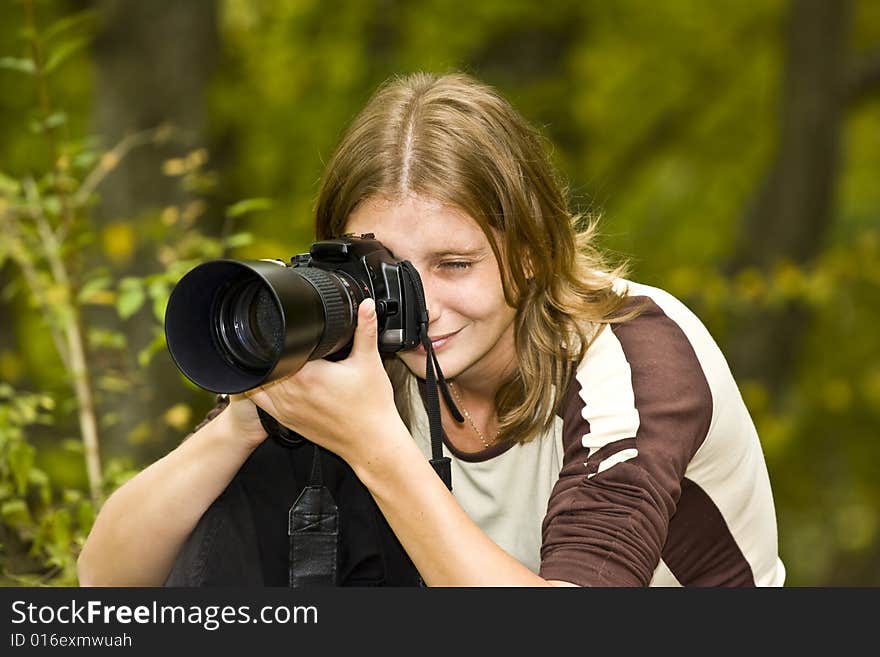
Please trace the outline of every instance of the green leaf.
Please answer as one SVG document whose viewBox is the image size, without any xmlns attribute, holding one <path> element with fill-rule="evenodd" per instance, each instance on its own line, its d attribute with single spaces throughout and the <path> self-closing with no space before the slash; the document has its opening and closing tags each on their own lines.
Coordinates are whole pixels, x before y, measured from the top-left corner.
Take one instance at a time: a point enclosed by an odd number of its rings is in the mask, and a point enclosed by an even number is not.
<svg viewBox="0 0 880 657">
<path fill-rule="evenodd" d="M 229 248 L 236 248 L 249 245 L 253 242 L 253 236 L 251 233 L 243 232 L 231 235 L 225 239 L 224 243 Z"/>
<path fill-rule="evenodd" d="M 82 443 L 80 440 L 72 438 L 68 438 L 61 441 L 61 447 L 65 450 L 73 453 L 80 454 L 84 453 L 84 448 Z"/>
<path fill-rule="evenodd" d="M 124 393 L 129 392 L 133 386 L 132 381 L 128 378 L 106 374 L 97 378 L 97 384 L 100 389 L 110 392 Z"/>
<path fill-rule="evenodd" d="M 19 194 L 21 187 L 19 181 L 0 172 L 0 194 L 9 197 L 15 196 Z"/>
<path fill-rule="evenodd" d="M 20 499 L 15 499 L 4 502 L 0 507 L 0 516 L 7 525 L 18 528 L 32 524 L 31 516 L 28 508 L 24 500 Z"/>
<path fill-rule="evenodd" d="M 103 429 L 109 428 L 119 423 L 121 419 L 120 413 L 110 411 L 104 414 L 100 417 L 99 422 L 99 426 Z"/>
<path fill-rule="evenodd" d="M 77 522 L 79 527 L 82 532 L 87 534 L 91 529 L 94 523 L 95 517 L 95 510 L 90 500 L 83 500 L 77 507 L 76 511 L 77 517 Z"/>
<path fill-rule="evenodd" d="M 44 471 L 37 468 L 31 468 L 29 476 L 29 483 L 38 491 L 42 503 L 48 505 L 51 501 L 51 488 L 49 476 Z"/>
<path fill-rule="evenodd" d="M 159 330 L 149 345 L 140 351 L 137 358 L 139 366 L 143 368 L 147 367 L 154 356 L 165 348 L 166 341 L 164 332 Z"/>
<path fill-rule="evenodd" d="M 141 279 L 131 278 L 125 278 L 120 283 L 117 301 L 117 311 L 121 319 L 127 319 L 136 313 L 142 306 L 146 298 Z"/>
<path fill-rule="evenodd" d="M 160 323 L 164 323 L 164 317 L 168 299 L 170 295 L 171 283 L 163 277 L 152 281 L 148 287 L 148 294 L 153 301 L 152 306 L 153 315 Z"/>
<path fill-rule="evenodd" d="M 85 169 L 91 167 L 98 160 L 99 154 L 96 152 L 91 150 L 87 150 L 78 153 L 71 159 L 74 166 L 80 169 Z"/>
<path fill-rule="evenodd" d="M 60 215 L 62 207 L 60 198 L 56 195 L 48 195 L 43 197 L 43 205 L 46 212 L 53 215 Z"/>
<path fill-rule="evenodd" d="M 3 68 L 33 75 L 36 70 L 33 60 L 27 59 L 8 57 L 0 58 L 0 68 Z"/>
<path fill-rule="evenodd" d="M 88 44 L 88 39 L 84 38 L 79 38 L 68 41 L 61 44 L 50 53 L 44 70 L 47 74 L 51 73 L 75 53 Z"/>
<path fill-rule="evenodd" d="M 61 547 L 66 551 L 71 539 L 71 519 L 70 510 L 63 508 L 59 508 L 51 516 L 50 521 L 51 539 L 55 546 Z"/>
<path fill-rule="evenodd" d="M 98 16 L 98 11 L 90 9 L 57 20 L 47 27 L 42 36 L 44 41 L 49 41 L 65 33 L 76 29 L 83 25 L 88 26 L 96 20 Z"/>
<path fill-rule="evenodd" d="M 52 114 L 44 119 L 43 123 L 47 129 L 55 128 L 66 123 L 68 118 L 66 112 L 60 111 Z"/>
<path fill-rule="evenodd" d="M 250 212 L 270 209 L 273 204 L 272 200 L 268 198 L 253 198 L 240 201 L 228 207 L 225 214 L 227 218 L 236 218 Z"/>
<path fill-rule="evenodd" d="M 16 442 L 9 446 L 7 454 L 7 462 L 16 486 L 16 490 L 19 495 L 24 495 L 27 489 L 31 469 L 33 465 L 35 453 L 35 449 L 29 444 L 22 442 Z"/>
<path fill-rule="evenodd" d="M 106 289 L 112 282 L 111 277 L 103 276 L 87 281 L 82 287 L 77 298 L 82 303 L 87 302 L 95 293 Z"/>
<path fill-rule="evenodd" d="M 38 413 L 39 402 L 34 399 L 32 395 L 19 395 L 12 400 L 11 403 L 15 418 L 21 426 L 25 426 L 35 423 Z"/>
<path fill-rule="evenodd" d="M 88 343 L 91 347 L 107 349 L 124 350 L 127 346 L 127 337 L 125 333 L 98 328 L 92 328 L 88 330 Z"/>
</svg>

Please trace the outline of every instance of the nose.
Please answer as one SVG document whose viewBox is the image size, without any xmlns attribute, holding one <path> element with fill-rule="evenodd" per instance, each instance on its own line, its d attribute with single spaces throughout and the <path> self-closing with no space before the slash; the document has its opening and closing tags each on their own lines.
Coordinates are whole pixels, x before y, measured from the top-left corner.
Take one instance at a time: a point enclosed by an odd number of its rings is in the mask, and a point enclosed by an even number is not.
<svg viewBox="0 0 880 657">
<path fill-rule="evenodd" d="M 426 308 L 428 313 L 429 325 L 434 324 L 439 320 L 442 314 L 442 304 L 439 303 L 439 296 L 437 292 L 436 286 L 430 275 L 423 275 L 422 282 L 425 298 Z"/>
</svg>

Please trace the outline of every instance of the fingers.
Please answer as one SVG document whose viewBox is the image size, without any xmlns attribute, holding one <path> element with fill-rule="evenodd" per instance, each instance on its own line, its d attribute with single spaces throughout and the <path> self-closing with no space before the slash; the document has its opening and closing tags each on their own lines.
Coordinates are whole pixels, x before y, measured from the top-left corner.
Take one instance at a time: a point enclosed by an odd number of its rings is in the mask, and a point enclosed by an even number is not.
<svg viewBox="0 0 880 657">
<path fill-rule="evenodd" d="M 246 397 L 251 400 L 253 403 L 262 408 L 268 413 L 274 417 L 277 417 L 278 411 L 271 396 L 261 388 L 255 388 L 242 394 Z"/>
<path fill-rule="evenodd" d="M 378 331 L 374 300 L 370 297 L 361 302 L 358 308 L 358 320 L 355 332 L 351 354 L 351 356 L 356 356 L 374 354 L 378 354 L 377 341 L 377 335 Z"/>
</svg>

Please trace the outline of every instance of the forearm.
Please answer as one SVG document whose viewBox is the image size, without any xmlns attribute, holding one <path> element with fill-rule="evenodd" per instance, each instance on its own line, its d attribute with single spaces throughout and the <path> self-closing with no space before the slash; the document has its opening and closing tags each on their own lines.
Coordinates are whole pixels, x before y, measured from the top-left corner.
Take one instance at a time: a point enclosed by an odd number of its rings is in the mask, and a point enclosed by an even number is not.
<svg viewBox="0 0 880 657">
<path fill-rule="evenodd" d="M 401 423 L 391 436 L 384 436 L 382 449 L 365 456 L 353 468 L 370 491 L 404 548 L 429 586 L 541 586 L 550 584 L 528 569 L 495 544 L 467 515 L 433 470 Z"/>
<path fill-rule="evenodd" d="M 164 582 L 183 544 L 205 511 L 224 489 L 253 450 L 241 441 L 227 428 L 228 412 L 224 411 L 174 450 L 142 471 L 113 493 L 103 506 L 88 537 L 77 564 L 80 584 L 86 586 L 159 586 Z"/>
</svg>

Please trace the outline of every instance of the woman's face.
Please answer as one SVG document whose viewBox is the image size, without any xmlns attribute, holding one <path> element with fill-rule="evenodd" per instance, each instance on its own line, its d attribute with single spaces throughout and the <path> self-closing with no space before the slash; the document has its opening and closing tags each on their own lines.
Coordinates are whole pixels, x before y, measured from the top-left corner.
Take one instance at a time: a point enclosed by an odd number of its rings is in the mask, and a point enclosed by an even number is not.
<svg viewBox="0 0 880 657">
<path fill-rule="evenodd" d="M 357 234 L 371 233 L 391 251 L 396 258 L 408 260 L 417 268 L 423 283 L 429 316 L 429 335 L 444 374 L 448 378 L 457 378 L 461 385 L 479 387 L 495 384 L 513 367 L 515 360 L 513 325 L 515 310 L 507 305 L 504 298 L 499 266 L 488 240 L 474 219 L 459 209 L 411 194 L 400 200 L 371 199 L 361 203 L 349 217 L 344 231 Z M 398 353 L 400 358 L 415 375 L 425 378 L 425 350 L 420 346 L 416 349 Z"/>
</svg>

